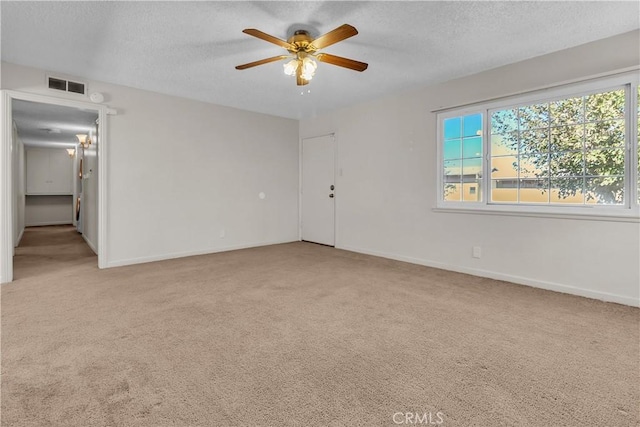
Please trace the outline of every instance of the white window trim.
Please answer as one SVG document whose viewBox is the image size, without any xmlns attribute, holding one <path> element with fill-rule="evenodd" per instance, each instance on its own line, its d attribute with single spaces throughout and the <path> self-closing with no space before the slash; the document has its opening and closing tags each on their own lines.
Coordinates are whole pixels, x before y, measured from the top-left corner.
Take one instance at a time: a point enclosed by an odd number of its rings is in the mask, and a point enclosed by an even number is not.
<svg viewBox="0 0 640 427">
<path fill-rule="evenodd" d="M 437 133 L 437 202 L 434 212 L 490 214 L 615 221 L 640 222 L 640 205 L 637 197 L 638 173 L 637 169 L 639 153 L 637 135 L 633 130 L 637 129 L 638 121 L 637 89 L 640 81 L 637 71 L 591 80 L 579 83 L 574 83 L 528 93 L 520 96 L 513 96 L 460 107 L 436 113 Z M 521 104 L 545 102 L 556 99 L 583 95 L 590 92 L 606 91 L 610 89 L 617 89 L 627 86 L 627 102 L 625 116 L 626 159 L 625 170 L 629 172 L 625 173 L 625 204 L 612 206 L 596 205 L 565 205 L 502 203 L 497 204 L 489 202 L 491 181 L 487 173 L 490 169 L 489 135 L 490 131 L 489 118 L 492 111 L 509 108 Z M 483 201 L 478 202 L 444 201 L 443 125 L 444 119 L 477 113 L 483 114 L 483 175 L 481 192 Z"/>
</svg>

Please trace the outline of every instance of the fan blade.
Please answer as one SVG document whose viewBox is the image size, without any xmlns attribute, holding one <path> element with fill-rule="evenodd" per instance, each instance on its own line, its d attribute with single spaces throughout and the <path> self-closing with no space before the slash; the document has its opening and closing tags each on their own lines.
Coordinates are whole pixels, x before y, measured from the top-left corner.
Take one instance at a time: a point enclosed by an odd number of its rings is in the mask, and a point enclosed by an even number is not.
<svg viewBox="0 0 640 427">
<path fill-rule="evenodd" d="M 289 57 L 286 55 L 281 55 L 269 58 L 268 58 L 253 62 L 241 65 L 234 67 L 238 70 L 242 70 L 261 65 L 277 61 L 284 59 Z"/>
<path fill-rule="evenodd" d="M 321 53 L 314 56 L 319 61 L 361 72 L 368 68 L 368 64 L 350 59 L 329 54 L 325 53 Z"/>
<path fill-rule="evenodd" d="M 243 33 L 247 34 L 266 41 L 275 44 L 288 50 L 298 50 L 295 46 L 285 41 L 265 33 L 259 30 L 250 28 L 251 29 L 243 29 Z"/>
<path fill-rule="evenodd" d="M 345 24 L 325 34 L 320 36 L 311 42 L 312 49 L 319 50 L 336 43 L 358 34 L 358 32 L 355 27 Z"/>
</svg>

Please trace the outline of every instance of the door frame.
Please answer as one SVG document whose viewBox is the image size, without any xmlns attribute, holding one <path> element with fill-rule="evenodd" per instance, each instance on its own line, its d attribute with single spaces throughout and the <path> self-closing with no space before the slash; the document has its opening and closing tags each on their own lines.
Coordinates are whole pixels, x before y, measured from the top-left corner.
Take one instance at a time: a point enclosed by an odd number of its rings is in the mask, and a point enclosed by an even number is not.
<svg viewBox="0 0 640 427">
<path fill-rule="evenodd" d="M 97 145 L 98 165 L 98 234 L 97 251 L 99 268 L 106 268 L 108 264 L 108 237 L 107 228 L 108 224 L 107 195 L 107 171 L 108 131 L 107 121 L 108 107 L 104 105 L 12 90 L 2 90 L 0 106 L 0 176 L 0 284 L 13 281 L 13 208 L 14 200 L 12 176 L 12 154 L 11 150 L 12 130 L 12 100 L 21 100 L 97 111 L 102 128 Z"/>
<path fill-rule="evenodd" d="M 311 139 L 325 137 L 329 136 L 333 138 L 334 142 L 334 184 L 338 192 L 335 192 L 336 196 L 334 200 L 334 248 L 338 248 L 338 244 L 339 240 L 338 235 L 338 215 L 337 215 L 339 200 L 339 190 L 340 190 L 337 179 L 341 174 L 338 161 L 339 146 L 336 132 L 332 132 L 328 133 L 324 133 L 319 135 L 302 137 L 299 140 L 299 181 L 298 204 L 298 240 L 302 242 L 302 221 L 303 205 L 302 201 L 303 179 L 303 141 L 306 139 Z"/>
</svg>

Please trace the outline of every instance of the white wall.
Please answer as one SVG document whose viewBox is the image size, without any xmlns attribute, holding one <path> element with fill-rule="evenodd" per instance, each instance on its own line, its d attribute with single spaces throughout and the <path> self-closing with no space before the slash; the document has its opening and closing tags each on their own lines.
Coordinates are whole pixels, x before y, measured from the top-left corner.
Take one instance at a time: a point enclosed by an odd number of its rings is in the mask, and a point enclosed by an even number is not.
<svg viewBox="0 0 640 427">
<path fill-rule="evenodd" d="M 118 110 L 118 115 L 108 117 L 108 220 L 107 265 L 113 266 L 236 248 L 297 240 L 298 192 L 298 121 L 290 120 L 93 81 L 88 81 L 88 91 L 104 93 L 107 105 Z M 87 101 L 86 97 L 55 92 L 44 88 L 45 71 L 3 62 L 1 88 Z M 264 200 L 257 198 L 260 192 L 267 194 Z"/>
<path fill-rule="evenodd" d="M 13 193 L 14 198 L 13 203 L 13 237 L 14 247 L 18 246 L 23 234 L 25 226 L 25 163 L 26 161 L 24 144 L 18 135 L 16 126 L 14 122 L 12 132 L 12 146 L 11 153 L 12 157 Z"/>
<path fill-rule="evenodd" d="M 640 282 L 640 227 L 638 223 L 435 212 L 437 168 L 435 109 L 490 99 L 573 79 L 593 75 L 640 64 L 639 33 L 634 32 L 463 78 L 301 121 L 300 138 L 337 132 L 338 167 L 343 172 L 336 180 L 336 246 L 342 248 L 551 289 L 638 306 Z M 472 246 L 482 246 L 482 259 L 473 259 Z"/>
<path fill-rule="evenodd" d="M 26 226 L 63 225 L 68 224 L 72 224 L 72 216 L 73 196 L 69 195 L 65 196 L 53 196 L 40 195 L 36 196 L 26 196 L 25 220 Z"/>
</svg>

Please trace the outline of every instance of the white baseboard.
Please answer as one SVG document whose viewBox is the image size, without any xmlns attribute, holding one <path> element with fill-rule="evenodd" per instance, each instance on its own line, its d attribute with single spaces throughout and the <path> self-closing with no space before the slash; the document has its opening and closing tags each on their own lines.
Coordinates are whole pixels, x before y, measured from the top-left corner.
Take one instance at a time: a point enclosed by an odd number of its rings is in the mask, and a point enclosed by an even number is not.
<svg viewBox="0 0 640 427">
<path fill-rule="evenodd" d="M 92 250 L 97 256 L 98 254 L 98 252 L 96 246 L 87 238 L 85 234 L 81 234 L 84 240 L 87 244 Z"/>
<path fill-rule="evenodd" d="M 252 243 L 228 246 L 220 248 L 214 248 L 192 251 L 178 252 L 174 253 L 135 258 L 112 261 L 107 262 L 107 268 L 116 267 L 153 262 L 171 259 L 210 254 L 257 247 L 294 242 L 299 240 L 290 240 L 276 241 Z"/>
<path fill-rule="evenodd" d="M 25 229 L 24 227 L 21 229 L 16 242 L 15 243 L 15 247 L 19 246 L 20 243 L 22 239 L 24 234 Z"/>
<path fill-rule="evenodd" d="M 27 227 L 43 226 L 56 225 L 72 225 L 72 223 L 68 221 L 45 221 L 47 222 L 35 223 L 30 223 L 24 225 Z"/>
<path fill-rule="evenodd" d="M 524 277 L 486 270 L 464 267 L 411 257 L 347 246 L 340 246 L 339 249 L 401 261 L 435 268 L 504 281 L 552 291 L 564 293 L 610 302 L 636 307 L 640 307 L 640 300 L 631 297 L 586 289 Z"/>
</svg>

